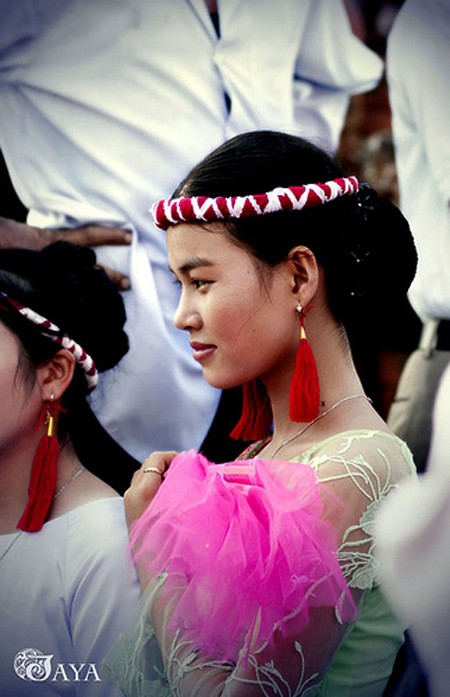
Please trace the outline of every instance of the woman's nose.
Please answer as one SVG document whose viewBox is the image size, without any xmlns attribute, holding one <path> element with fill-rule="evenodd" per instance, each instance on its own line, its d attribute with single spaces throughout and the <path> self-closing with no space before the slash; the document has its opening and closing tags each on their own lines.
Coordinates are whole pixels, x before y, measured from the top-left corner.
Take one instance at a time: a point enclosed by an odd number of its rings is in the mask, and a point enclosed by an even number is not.
<svg viewBox="0 0 450 697">
<path fill-rule="evenodd" d="M 184 330 L 189 330 L 192 328 L 198 329 L 201 324 L 201 319 L 199 313 L 193 307 L 189 307 L 187 302 L 182 296 L 180 300 L 176 311 L 173 320 L 174 325 L 179 329 Z"/>
</svg>

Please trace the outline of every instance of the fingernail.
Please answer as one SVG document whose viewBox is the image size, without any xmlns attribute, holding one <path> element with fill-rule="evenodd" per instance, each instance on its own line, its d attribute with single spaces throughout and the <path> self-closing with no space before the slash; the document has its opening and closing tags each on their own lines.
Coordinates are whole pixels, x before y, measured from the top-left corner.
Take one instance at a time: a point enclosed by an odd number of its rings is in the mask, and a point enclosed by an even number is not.
<svg viewBox="0 0 450 697">
<path fill-rule="evenodd" d="M 128 290 L 131 286 L 130 279 L 126 277 L 124 278 L 122 278 L 120 282 L 120 288 L 123 290 Z"/>
<path fill-rule="evenodd" d="M 125 241 L 127 244 L 131 244 L 132 240 L 132 233 L 128 231 L 125 234 Z"/>
</svg>

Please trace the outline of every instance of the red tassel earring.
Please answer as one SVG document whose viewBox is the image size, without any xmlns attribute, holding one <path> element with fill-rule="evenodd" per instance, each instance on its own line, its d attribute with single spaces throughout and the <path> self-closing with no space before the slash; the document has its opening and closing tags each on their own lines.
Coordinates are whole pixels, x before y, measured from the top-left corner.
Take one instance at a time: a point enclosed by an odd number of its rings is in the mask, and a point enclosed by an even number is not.
<svg viewBox="0 0 450 697">
<path fill-rule="evenodd" d="M 17 528 L 27 532 L 34 532 L 41 529 L 45 521 L 51 506 L 56 484 L 56 474 L 59 449 L 59 443 L 54 434 L 54 414 L 60 407 L 52 403 L 53 394 L 50 403 L 45 405 L 39 424 L 43 417 L 47 426 L 47 430 L 40 440 L 33 462 L 28 490 L 29 499 L 26 507 L 18 523 Z"/>
<path fill-rule="evenodd" d="M 299 315 L 300 335 L 300 339 L 296 357 L 296 363 L 295 370 L 290 387 L 290 417 L 292 421 L 299 422 L 309 422 L 318 417 L 320 406 L 320 398 L 319 379 L 315 359 L 310 346 L 307 340 L 304 325 L 305 313 L 299 303 L 296 308 Z"/>
<path fill-rule="evenodd" d="M 254 441 L 264 439 L 269 433 L 272 422 L 272 412 L 269 398 L 266 389 L 259 379 L 255 379 L 243 385 L 243 405 L 241 418 L 230 434 L 233 439 L 241 439 L 247 441 Z"/>
</svg>

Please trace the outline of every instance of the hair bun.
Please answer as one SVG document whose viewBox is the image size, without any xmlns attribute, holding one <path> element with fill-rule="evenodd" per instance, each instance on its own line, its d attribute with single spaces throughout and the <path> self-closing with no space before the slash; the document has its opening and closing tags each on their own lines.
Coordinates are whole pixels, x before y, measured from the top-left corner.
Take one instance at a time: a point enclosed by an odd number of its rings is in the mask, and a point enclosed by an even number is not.
<svg viewBox="0 0 450 697">
<path fill-rule="evenodd" d="M 417 256 L 408 222 L 398 208 L 387 199 L 379 196 L 369 185 L 363 184 L 356 196 L 342 203 L 354 210 L 346 218 L 348 222 L 342 229 L 340 252 L 341 270 L 343 274 L 341 304 L 351 315 L 358 304 L 367 309 L 384 306 L 392 295 L 402 295 L 406 293 L 414 277 L 417 263 Z"/>
<path fill-rule="evenodd" d="M 114 367 L 128 350 L 128 338 L 124 330 L 126 315 L 122 297 L 103 269 L 97 265 L 94 250 L 59 240 L 40 251 L 21 249 L 10 249 L 0 250 L 0 271 L 3 286 L 16 299 L 58 325 L 60 329 L 82 346 L 94 360 L 99 372 Z"/>
<path fill-rule="evenodd" d="M 116 365 L 128 349 L 128 338 L 124 330 L 126 315 L 122 297 L 103 269 L 97 265 L 95 253 L 92 249 L 61 241 L 52 244 L 42 250 L 40 257 L 40 273 L 36 283 L 49 309 L 50 318 L 81 345 L 93 357 L 99 373 Z"/>
</svg>

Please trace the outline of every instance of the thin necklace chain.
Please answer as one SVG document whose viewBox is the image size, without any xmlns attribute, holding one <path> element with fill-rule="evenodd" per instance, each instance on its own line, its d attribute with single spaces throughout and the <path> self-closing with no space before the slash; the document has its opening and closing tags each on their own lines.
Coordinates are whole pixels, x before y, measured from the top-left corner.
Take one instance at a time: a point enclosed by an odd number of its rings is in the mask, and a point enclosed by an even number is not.
<svg viewBox="0 0 450 697">
<path fill-rule="evenodd" d="M 81 466 L 70 478 L 63 483 L 59 489 L 55 492 L 53 496 L 53 500 L 54 500 L 71 484 L 87 469 L 83 466 Z"/>
<path fill-rule="evenodd" d="M 285 440 L 274 450 L 270 456 L 272 460 L 280 450 L 288 444 L 300 436 L 317 422 L 333 411 L 343 403 L 359 398 L 363 398 L 372 403 L 372 400 L 364 394 L 360 393 L 356 394 L 350 395 L 339 400 L 304 426 L 296 433 Z"/>
<path fill-rule="evenodd" d="M 53 501 L 74 481 L 84 472 L 86 468 L 82 465 L 67 481 L 63 483 L 59 489 L 55 492 L 53 496 Z M 20 530 L 13 538 L 7 547 L 4 551 L 0 556 L 0 562 L 1 562 L 19 538 L 22 534 L 23 530 Z"/>
<path fill-rule="evenodd" d="M 23 531 L 21 529 L 13 538 L 12 540 L 7 547 L 5 551 L 1 554 L 0 559 L 0 563 L 10 550 L 21 535 Z"/>
</svg>

